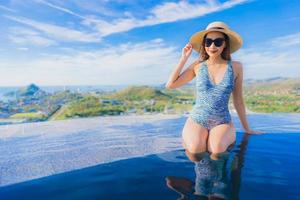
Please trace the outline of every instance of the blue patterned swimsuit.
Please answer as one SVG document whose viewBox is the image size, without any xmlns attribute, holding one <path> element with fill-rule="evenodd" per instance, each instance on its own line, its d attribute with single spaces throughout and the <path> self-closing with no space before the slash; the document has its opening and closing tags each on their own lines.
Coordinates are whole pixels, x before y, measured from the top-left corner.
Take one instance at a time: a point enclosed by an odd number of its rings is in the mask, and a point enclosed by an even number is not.
<svg viewBox="0 0 300 200">
<path fill-rule="evenodd" d="M 196 102 L 190 114 L 190 116 L 193 120 L 209 130 L 218 125 L 227 123 L 226 124 L 231 122 L 231 116 L 229 112 L 228 105 L 229 99 L 232 92 L 234 88 L 234 74 L 231 61 L 227 61 L 227 68 L 223 78 L 221 82 L 217 84 L 212 83 L 209 76 L 208 69 L 206 61 L 201 64 L 199 68 L 198 74 L 196 78 Z"/>
</svg>

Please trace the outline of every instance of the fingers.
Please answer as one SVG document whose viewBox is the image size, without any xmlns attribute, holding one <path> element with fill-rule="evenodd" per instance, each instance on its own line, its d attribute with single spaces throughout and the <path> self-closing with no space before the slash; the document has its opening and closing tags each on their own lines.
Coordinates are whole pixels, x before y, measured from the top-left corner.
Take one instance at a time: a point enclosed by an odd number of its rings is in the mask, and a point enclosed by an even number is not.
<svg viewBox="0 0 300 200">
<path fill-rule="evenodd" d="M 192 48 L 192 44 L 188 43 L 189 44 L 186 44 L 184 48 L 188 50 Z"/>
<path fill-rule="evenodd" d="M 191 55 L 192 51 L 192 46 L 189 42 L 188 44 L 186 44 L 184 48 L 182 50 L 182 57 L 183 55 L 186 59 L 187 58 Z"/>
</svg>

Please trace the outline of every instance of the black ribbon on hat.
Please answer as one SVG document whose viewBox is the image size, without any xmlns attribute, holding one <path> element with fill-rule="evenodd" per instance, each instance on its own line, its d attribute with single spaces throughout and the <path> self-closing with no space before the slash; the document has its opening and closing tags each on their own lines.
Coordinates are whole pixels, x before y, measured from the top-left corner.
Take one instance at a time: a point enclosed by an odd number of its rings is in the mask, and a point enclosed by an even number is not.
<svg viewBox="0 0 300 200">
<path fill-rule="evenodd" d="M 208 28 L 211 29 L 225 29 L 222 27 L 211 27 L 213 28 Z"/>
</svg>

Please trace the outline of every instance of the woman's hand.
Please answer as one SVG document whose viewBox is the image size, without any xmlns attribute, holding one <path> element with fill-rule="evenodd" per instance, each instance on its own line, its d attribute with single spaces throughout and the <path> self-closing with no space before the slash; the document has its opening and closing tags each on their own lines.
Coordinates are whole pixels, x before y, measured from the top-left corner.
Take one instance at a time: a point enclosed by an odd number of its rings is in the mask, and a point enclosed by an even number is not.
<svg viewBox="0 0 300 200">
<path fill-rule="evenodd" d="M 245 130 L 245 133 L 250 134 L 254 134 L 259 135 L 257 134 L 262 134 L 265 132 L 252 130 L 248 129 L 250 130 Z"/>
<path fill-rule="evenodd" d="M 189 42 L 188 44 L 186 44 L 184 48 L 182 50 L 182 58 L 184 59 L 188 59 L 192 52 L 192 46 Z"/>
</svg>

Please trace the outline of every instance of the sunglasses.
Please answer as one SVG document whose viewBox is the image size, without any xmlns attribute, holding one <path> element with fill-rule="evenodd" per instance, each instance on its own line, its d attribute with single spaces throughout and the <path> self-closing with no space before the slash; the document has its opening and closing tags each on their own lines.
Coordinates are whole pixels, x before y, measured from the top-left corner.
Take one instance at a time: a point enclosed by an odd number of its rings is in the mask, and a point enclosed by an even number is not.
<svg viewBox="0 0 300 200">
<path fill-rule="evenodd" d="M 209 38 L 205 38 L 204 43 L 205 41 L 205 46 L 208 47 L 210 47 L 212 44 L 213 42 L 216 47 L 221 47 L 223 43 L 225 40 L 224 38 L 217 38 L 213 40 L 214 39 Z"/>
</svg>

